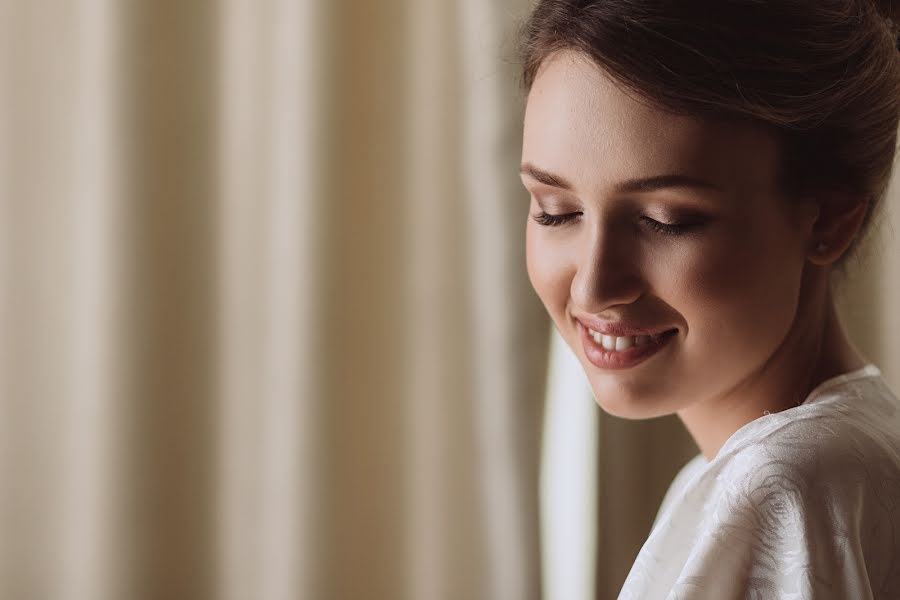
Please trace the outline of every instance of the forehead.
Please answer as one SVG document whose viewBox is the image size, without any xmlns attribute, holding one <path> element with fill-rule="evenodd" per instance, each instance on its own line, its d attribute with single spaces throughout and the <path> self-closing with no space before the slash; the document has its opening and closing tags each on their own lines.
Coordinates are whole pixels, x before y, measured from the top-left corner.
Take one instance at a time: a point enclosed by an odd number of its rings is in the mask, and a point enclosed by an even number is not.
<svg viewBox="0 0 900 600">
<path fill-rule="evenodd" d="M 726 123 L 674 115 L 650 106 L 624 91 L 606 73 L 583 54 L 573 51 L 561 51 L 550 56 L 541 66 L 529 94 L 525 114 L 522 160 L 572 181 L 579 193 L 602 193 L 616 183 L 633 177 L 677 173 L 705 179 L 727 190 L 749 192 L 767 189 L 772 185 L 776 163 L 776 142 L 767 130 L 747 124 Z"/>
</svg>

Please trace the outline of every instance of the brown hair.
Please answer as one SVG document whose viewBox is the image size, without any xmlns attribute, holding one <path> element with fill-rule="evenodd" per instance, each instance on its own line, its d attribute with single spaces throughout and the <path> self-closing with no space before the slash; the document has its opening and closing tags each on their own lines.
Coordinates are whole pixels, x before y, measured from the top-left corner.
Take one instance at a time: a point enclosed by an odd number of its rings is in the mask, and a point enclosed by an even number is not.
<svg viewBox="0 0 900 600">
<path fill-rule="evenodd" d="M 522 67 L 520 85 L 527 96 L 542 62 L 552 53 L 565 49 L 583 52 L 621 84 L 658 108 L 677 114 L 755 122 L 773 130 L 780 141 L 783 157 L 779 179 L 784 192 L 792 196 L 824 189 L 838 190 L 869 204 L 861 231 L 865 231 L 888 186 L 897 145 L 897 132 L 900 115 L 900 58 L 897 26 L 900 22 L 900 0 L 841 0 L 693 0 L 689 3 L 658 0 L 539 0 L 519 31 L 518 52 Z"/>
</svg>

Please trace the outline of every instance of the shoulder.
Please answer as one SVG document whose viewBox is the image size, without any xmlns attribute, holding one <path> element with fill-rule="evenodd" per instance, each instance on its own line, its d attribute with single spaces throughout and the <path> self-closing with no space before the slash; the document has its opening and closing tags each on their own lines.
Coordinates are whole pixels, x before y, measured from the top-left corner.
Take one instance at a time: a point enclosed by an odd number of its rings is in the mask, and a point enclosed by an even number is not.
<svg viewBox="0 0 900 600">
<path fill-rule="evenodd" d="M 719 482 L 715 496 L 711 498 L 703 529 L 719 541 L 716 552 L 734 553 L 750 567 L 749 575 L 757 580 L 817 589 L 841 590 L 851 597 L 868 584 L 900 595 L 900 541 L 900 454 L 875 431 L 870 431 L 855 418 L 843 419 L 826 412 L 812 418 L 787 421 L 760 438 L 745 445 L 724 460 L 718 474 Z M 788 563 L 797 568 L 797 578 L 782 579 L 782 570 Z"/>
<path fill-rule="evenodd" d="M 656 578 L 668 559 L 673 576 L 665 585 L 671 597 L 860 598 L 900 597 L 900 415 L 895 397 L 878 381 L 870 378 L 850 385 L 847 381 L 819 395 L 816 402 L 762 417 L 736 433 L 713 460 L 699 470 L 696 456 L 675 479 L 686 487 L 666 515 L 635 573 L 653 572 Z"/>
<path fill-rule="evenodd" d="M 785 506 L 801 511 L 808 510 L 810 502 L 817 508 L 827 505 L 834 510 L 843 505 L 845 510 L 858 510 L 872 497 L 889 502 L 891 496 L 900 498 L 900 447 L 876 428 L 869 427 L 865 422 L 838 411 L 822 411 L 803 414 L 794 419 L 786 418 L 755 439 L 751 439 L 723 460 L 719 475 L 725 492 L 722 502 L 742 502 L 758 508 L 789 501 Z"/>
<path fill-rule="evenodd" d="M 735 433 L 713 461 L 725 477 L 736 479 L 752 479 L 762 473 L 788 473 L 799 477 L 814 478 L 819 482 L 830 479 L 843 479 L 850 474 L 865 476 L 873 465 L 877 465 L 881 475 L 890 476 L 900 471 L 900 401 L 880 376 L 877 368 L 870 364 L 864 369 L 834 379 L 812 393 L 804 404 L 778 413 L 767 415 L 749 423 Z"/>
</svg>

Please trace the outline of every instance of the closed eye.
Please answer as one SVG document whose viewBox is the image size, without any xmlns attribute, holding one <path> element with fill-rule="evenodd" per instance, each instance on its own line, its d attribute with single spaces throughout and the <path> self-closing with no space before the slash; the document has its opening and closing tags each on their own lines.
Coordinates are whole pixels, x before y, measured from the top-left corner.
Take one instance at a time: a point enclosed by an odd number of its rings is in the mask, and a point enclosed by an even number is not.
<svg viewBox="0 0 900 600">
<path fill-rule="evenodd" d="M 643 216 L 641 218 L 644 223 L 654 231 L 666 235 L 682 235 L 704 226 L 704 222 L 700 220 L 694 220 L 677 223 L 667 223 L 658 221 L 649 217 Z M 537 223 L 543 226 L 560 226 L 575 220 L 582 213 L 578 212 L 559 215 L 552 214 L 542 211 L 532 216 Z"/>
<path fill-rule="evenodd" d="M 560 215 L 554 215 L 542 211 L 537 214 L 532 216 L 533 219 L 542 226 L 557 226 L 562 225 L 575 219 L 575 218 L 582 213 L 579 212 Z"/>
<path fill-rule="evenodd" d="M 698 220 L 693 220 L 688 222 L 676 223 L 666 223 L 658 221 L 649 217 L 642 217 L 643 222 L 656 232 L 666 235 L 683 235 L 693 230 L 700 228 L 704 223 Z"/>
</svg>

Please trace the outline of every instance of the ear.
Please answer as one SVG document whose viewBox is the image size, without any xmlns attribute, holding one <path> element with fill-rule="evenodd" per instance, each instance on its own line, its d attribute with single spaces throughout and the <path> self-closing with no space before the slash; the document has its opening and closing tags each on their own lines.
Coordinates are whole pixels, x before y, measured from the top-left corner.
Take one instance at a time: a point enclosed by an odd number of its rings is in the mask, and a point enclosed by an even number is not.
<svg viewBox="0 0 900 600">
<path fill-rule="evenodd" d="M 815 265 L 824 266 L 834 263 L 844 254 L 859 232 L 868 207 L 868 200 L 842 195 L 833 194 L 823 196 L 818 203 L 818 214 L 811 229 L 807 259 Z"/>
</svg>

